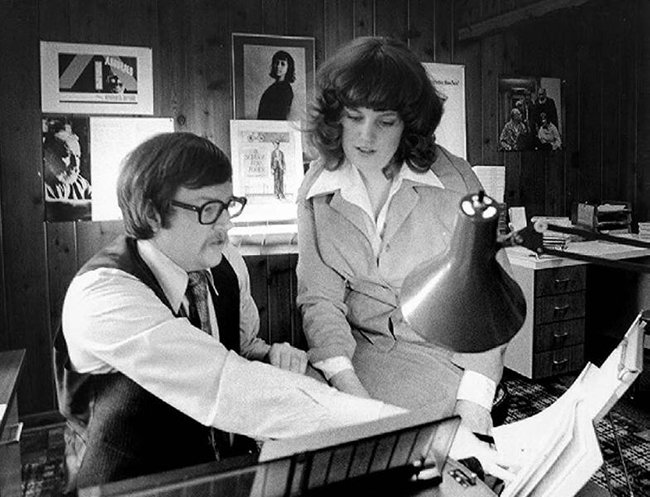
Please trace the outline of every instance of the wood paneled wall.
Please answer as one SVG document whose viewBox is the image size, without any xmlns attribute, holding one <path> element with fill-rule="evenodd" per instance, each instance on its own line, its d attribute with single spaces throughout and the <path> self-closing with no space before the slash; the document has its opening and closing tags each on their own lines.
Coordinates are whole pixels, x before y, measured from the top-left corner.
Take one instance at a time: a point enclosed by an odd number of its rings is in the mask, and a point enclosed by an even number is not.
<svg viewBox="0 0 650 497">
<path fill-rule="evenodd" d="M 452 1 L 387 0 L 0 0 L 0 111 L 5 119 L 0 129 L 0 160 L 2 243 L 0 303 L 0 349 L 28 348 L 26 367 L 21 386 L 20 409 L 23 416 L 55 409 L 53 378 L 50 365 L 53 328 L 58 321 L 64 293 L 75 271 L 98 249 L 122 231 L 120 222 L 45 223 L 41 171 L 39 40 L 144 46 L 153 47 L 155 116 L 174 116 L 177 130 L 188 130 L 207 137 L 229 152 L 229 120 L 232 116 L 231 83 L 231 32 L 242 32 L 315 37 L 317 64 L 342 43 L 360 35 L 389 35 L 405 40 L 410 36 L 411 44 L 423 61 L 450 61 L 452 57 Z M 262 335 L 273 341 L 288 340 L 298 344 L 304 343 L 294 303 L 296 255 L 248 258 L 254 296 L 260 307 Z"/>
<path fill-rule="evenodd" d="M 648 175 L 648 130 L 650 114 L 645 97 L 650 80 L 648 30 L 650 23 L 650 3 L 646 0 L 626 0 L 618 2 L 592 0 L 578 7 L 560 10 L 543 18 L 520 23 L 485 37 L 456 43 L 455 62 L 465 64 L 467 73 L 468 153 L 471 164 L 502 164 L 506 166 L 506 202 L 510 205 L 525 205 L 529 215 L 570 215 L 573 204 L 584 201 L 626 200 L 632 202 L 635 220 L 648 220 L 650 213 L 650 193 Z M 562 151 L 549 153 L 530 152 L 508 153 L 498 151 L 498 134 L 504 123 L 497 122 L 497 79 L 500 75 L 538 76 L 560 78 L 563 83 L 564 126 Z M 532 2 L 496 2 L 480 0 L 458 0 L 455 5 L 457 19 L 472 19 L 490 14 L 490 8 L 497 14 L 503 13 L 503 5 L 510 9 L 520 8 Z"/>
<path fill-rule="evenodd" d="M 465 1 L 449 0 L 0 0 L 0 115 L 0 207 L 0 349 L 27 348 L 27 357 L 20 395 L 22 416 L 55 409 L 50 345 L 66 288 L 75 271 L 98 249 L 122 231 L 120 223 L 44 223 L 41 165 L 39 54 L 38 40 L 146 46 L 153 48 L 155 116 L 173 116 L 177 129 L 201 133 L 229 152 L 229 120 L 232 115 L 230 34 L 240 32 L 316 37 L 316 65 L 343 43 L 359 35 L 390 35 L 406 41 L 422 60 L 466 64 L 469 160 L 473 163 L 506 163 L 508 170 L 508 200 L 512 205 L 525 204 L 532 213 L 563 214 L 573 201 L 597 197 L 634 200 L 637 211 L 648 217 L 649 177 L 639 165 L 650 156 L 650 140 L 637 137 L 649 130 L 647 94 L 650 67 L 638 36 L 647 41 L 648 21 L 640 21 L 639 10 L 649 14 L 646 0 L 592 1 L 567 15 L 556 15 L 482 39 L 457 43 L 454 20 Z M 496 77 L 502 73 L 559 77 L 565 80 L 567 149 L 560 154 L 504 155 L 496 152 Z M 271 340 L 304 343 L 295 306 L 295 255 L 247 258 L 262 320 L 262 335 Z"/>
</svg>

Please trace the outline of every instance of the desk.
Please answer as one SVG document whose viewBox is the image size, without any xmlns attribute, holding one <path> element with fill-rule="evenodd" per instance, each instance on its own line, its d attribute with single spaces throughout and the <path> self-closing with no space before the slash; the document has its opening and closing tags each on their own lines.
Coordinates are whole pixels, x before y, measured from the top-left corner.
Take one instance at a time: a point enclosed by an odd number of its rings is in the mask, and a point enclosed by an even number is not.
<svg viewBox="0 0 650 497">
<path fill-rule="evenodd" d="M 16 389 L 25 354 L 25 350 L 0 352 L 0 412 L 0 451 L 0 497 L 22 497 L 21 483 L 20 438 L 23 424 L 18 422 L 17 397 Z"/>
<path fill-rule="evenodd" d="M 596 363 L 599 356 L 607 353 L 605 348 L 601 354 L 592 350 L 597 342 L 596 335 L 612 334 L 611 345 L 620 338 L 643 305 L 628 298 L 628 293 L 637 291 L 630 282 L 613 281 L 613 276 L 630 280 L 629 271 L 598 267 L 590 263 L 550 256 L 537 257 L 534 253 L 522 247 L 506 248 L 516 282 L 522 287 L 527 304 L 527 314 L 522 328 L 508 345 L 504 366 L 528 378 L 538 379 L 580 370 L 588 359 Z M 570 243 L 566 251 L 616 260 L 649 257 L 650 249 L 627 246 L 600 241 L 588 241 Z M 620 301 L 621 292 L 625 292 L 626 298 Z"/>
</svg>

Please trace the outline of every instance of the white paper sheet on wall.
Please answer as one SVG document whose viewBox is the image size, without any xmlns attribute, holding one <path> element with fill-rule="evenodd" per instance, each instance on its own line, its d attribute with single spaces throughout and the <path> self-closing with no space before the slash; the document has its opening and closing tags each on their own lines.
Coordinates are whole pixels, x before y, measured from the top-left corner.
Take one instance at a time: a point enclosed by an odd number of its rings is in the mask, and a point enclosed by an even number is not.
<svg viewBox="0 0 650 497">
<path fill-rule="evenodd" d="M 91 117 L 89 122 L 90 140 L 90 152 L 92 187 L 92 221 L 121 220 L 121 212 L 118 206 L 116 192 L 117 180 L 122 159 L 139 144 L 158 133 L 174 131 L 174 123 L 172 118 L 146 117 Z"/>
<path fill-rule="evenodd" d="M 500 203 L 504 203 L 505 185 L 505 166 L 492 166 L 478 165 L 473 167 L 473 170 L 479 179 L 484 188 L 486 194 L 495 200 Z"/>
</svg>

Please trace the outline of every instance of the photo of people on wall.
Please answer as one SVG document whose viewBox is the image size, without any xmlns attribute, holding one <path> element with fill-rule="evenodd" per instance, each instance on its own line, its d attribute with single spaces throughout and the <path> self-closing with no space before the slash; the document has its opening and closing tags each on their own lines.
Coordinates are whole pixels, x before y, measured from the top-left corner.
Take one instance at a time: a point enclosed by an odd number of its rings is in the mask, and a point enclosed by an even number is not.
<svg viewBox="0 0 650 497">
<path fill-rule="evenodd" d="M 561 106 L 561 80 L 556 78 L 540 78 L 500 77 L 499 82 L 499 120 L 500 124 L 498 140 L 500 151 L 555 151 L 562 149 L 561 121 L 562 117 Z"/>
</svg>

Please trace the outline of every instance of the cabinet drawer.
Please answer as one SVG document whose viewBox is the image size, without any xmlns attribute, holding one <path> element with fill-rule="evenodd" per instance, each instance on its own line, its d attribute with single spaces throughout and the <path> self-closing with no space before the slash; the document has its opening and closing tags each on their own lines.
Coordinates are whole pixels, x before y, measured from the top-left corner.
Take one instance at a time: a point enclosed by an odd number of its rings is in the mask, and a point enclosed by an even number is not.
<svg viewBox="0 0 650 497">
<path fill-rule="evenodd" d="M 534 333 L 534 352 L 539 352 L 577 345 L 584 343 L 585 329 L 585 319 L 575 319 L 536 326 Z"/>
<path fill-rule="evenodd" d="M 586 289 L 586 265 L 579 266 L 569 266 L 545 269 L 535 272 L 535 296 L 540 297 L 548 295 L 555 295 L 570 292 L 574 292 Z"/>
<path fill-rule="evenodd" d="M 561 349 L 538 353 L 533 356 L 533 378 L 543 378 L 575 371 L 583 367 L 584 363 L 584 345 L 578 345 L 571 347 L 566 347 Z"/>
<path fill-rule="evenodd" d="M 535 298 L 534 322 L 536 326 L 541 324 L 574 319 L 585 317 L 585 292 L 576 292 L 565 294 Z"/>
</svg>

